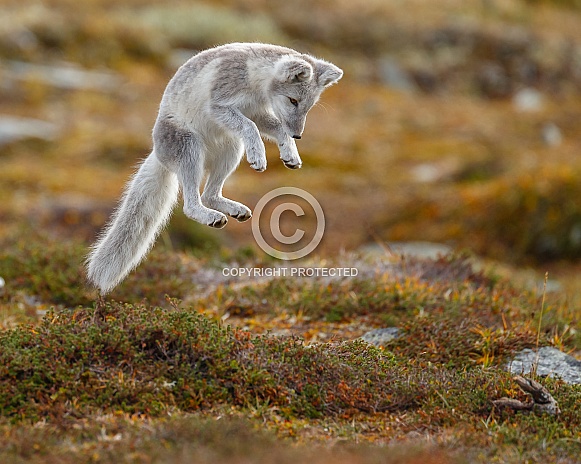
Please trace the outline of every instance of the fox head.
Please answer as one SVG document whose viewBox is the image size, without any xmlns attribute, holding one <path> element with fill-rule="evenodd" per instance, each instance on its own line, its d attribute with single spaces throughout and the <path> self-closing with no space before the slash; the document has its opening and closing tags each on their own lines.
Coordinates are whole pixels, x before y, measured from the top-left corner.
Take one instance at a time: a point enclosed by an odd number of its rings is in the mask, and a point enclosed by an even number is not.
<svg viewBox="0 0 581 464">
<path fill-rule="evenodd" d="M 339 81 L 343 74 L 342 70 L 329 62 L 309 57 L 308 61 L 298 56 L 287 56 L 280 59 L 276 64 L 274 70 L 274 77 L 272 81 L 270 96 L 272 108 L 276 117 L 280 120 L 287 134 L 296 139 L 301 138 L 305 125 L 307 113 L 318 100 L 323 90 Z"/>
</svg>

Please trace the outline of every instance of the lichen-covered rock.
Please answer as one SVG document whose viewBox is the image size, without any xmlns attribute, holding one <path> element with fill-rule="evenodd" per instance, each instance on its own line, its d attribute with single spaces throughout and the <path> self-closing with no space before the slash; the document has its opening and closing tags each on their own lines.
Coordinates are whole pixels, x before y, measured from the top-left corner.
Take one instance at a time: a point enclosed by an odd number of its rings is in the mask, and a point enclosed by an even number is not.
<svg viewBox="0 0 581 464">
<path fill-rule="evenodd" d="M 400 337 L 401 335 L 401 330 L 396 327 L 389 327 L 385 328 L 382 328 L 370 331 L 359 337 L 366 342 L 377 347 L 381 346 L 390 341 Z"/>
<path fill-rule="evenodd" d="M 6 116 L 0 116 L 0 146 L 6 145 L 15 141 L 32 138 L 46 140 L 51 140 L 55 138 L 58 132 L 57 126 L 51 123 L 37 119 Z"/>
<path fill-rule="evenodd" d="M 534 350 L 526 349 L 517 354 L 515 358 L 506 365 L 507 369 L 511 372 L 517 374 L 528 374 L 536 364 L 536 373 L 540 376 L 557 376 L 566 382 L 572 384 L 581 384 L 581 361 L 555 348 L 551 347 L 543 347 L 538 349 L 538 355 Z"/>
</svg>

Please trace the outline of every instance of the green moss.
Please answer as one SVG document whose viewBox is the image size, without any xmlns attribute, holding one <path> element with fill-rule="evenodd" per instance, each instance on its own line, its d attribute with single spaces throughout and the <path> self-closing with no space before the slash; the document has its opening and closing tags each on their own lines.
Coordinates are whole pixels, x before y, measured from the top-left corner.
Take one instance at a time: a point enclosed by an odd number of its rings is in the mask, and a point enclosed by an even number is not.
<svg viewBox="0 0 581 464">
<path fill-rule="evenodd" d="M 0 302 L 10 303 L 15 300 L 18 294 L 23 294 L 39 303 L 71 307 L 90 304 L 96 293 L 86 281 L 84 262 L 89 249 L 87 245 L 74 240 L 58 240 L 36 233 L 24 227 L 21 234 L 27 238 L 4 239 L 0 252 L 0 274 L 7 283 L 0 297 Z M 114 298 L 134 302 L 145 299 L 153 303 L 160 304 L 165 303 L 168 294 L 174 297 L 183 297 L 192 287 L 191 281 L 179 255 L 158 247 L 148 254 L 146 260 L 111 294 Z"/>
<path fill-rule="evenodd" d="M 316 317 L 325 318 L 326 312 L 314 312 L 317 300 L 323 308 L 341 308 L 341 317 L 398 315 L 403 336 L 378 349 L 359 341 L 308 346 L 297 337 L 254 336 L 246 331 L 226 327 L 170 300 L 166 309 L 145 304 L 97 303 L 94 308 L 82 307 L 72 310 L 50 311 L 39 325 L 0 331 L 0 415 L 21 426 L 44 419 L 50 424 L 65 424 L 97 415 L 124 414 L 134 417 L 162 418 L 175 413 L 206 413 L 229 410 L 241 415 L 286 422 L 295 431 L 297 421 L 332 423 L 339 428 L 361 421 L 371 424 L 371 429 L 396 417 L 405 431 L 426 428 L 435 431 L 450 430 L 469 455 L 471 447 L 487 450 L 486 459 L 509 455 L 514 448 L 532 459 L 574 455 L 581 415 L 576 406 L 581 399 L 581 389 L 551 379 L 545 382 L 561 406 L 562 414 L 555 419 L 493 410 L 491 401 L 504 396 L 519 397 L 510 375 L 497 367 L 511 352 L 536 343 L 536 334 L 525 317 L 538 303 L 536 297 L 516 290 L 506 282 L 473 270 L 463 257 L 454 257 L 431 261 L 406 261 L 405 268 L 416 277 L 387 280 L 362 278 L 350 282 L 313 283 L 306 291 L 300 282 L 283 281 L 279 286 L 256 288 L 244 293 L 250 304 L 261 304 L 265 297 L 280 303 L 288 299 Z M 355 291 L 362 296 L 356 303 L 352 296 Z M 171 446 L 184 442 L 178 436 Z M 488 443 L 491 432 L 494 443 Z"/>
<path fill-rule="evenodd" d="M 84 414 L 99 410 L 159 415 L 171 407 L 184 411 L 204 410 L 223 403 L 243 408 L 265 405 L 276 407 L 287 417 L 319 417 L 331 415 L 349 416 L 357 412 L 373 413 L 406 409 L 441 407 L 445 390 L 465 388 L 466 383 L 474 383 L 462 408 L 468 414 L 485 407 L 493 390 L 479 388 L 485 377 L 493 377 L 496 390 L 508 382 L 508 375 L 475 369 L 454 372 L 442 365 L 407 363 L 362 342 L 309 346 L 295 338 L 254 337 L 246 332 L 222 326 L 194 312 L 175 306 L 171 309 L 109 303 L 94 310 L 82 308 L 72 311 L 50 312 L 38 327 L 23 326 L 0 334 L 0 410 L 6 418 L 36 420 L 43 417 Z"/>
<path fill-rule="evenodd" d="M 187 412 L 226 402 L 241 407 L 264 402 L 278 406 L 289 415 L 315 416 L 325 412 L 344 412 L 351 407 L 370 408 L 389 400 L 379 390 L 364 380 L 370 376 L 384 377 L 382 370 L 390 370 L 391 361 L 379 352 L 361 343 L 337 350 L 325 350 L 321 347 L 306 348 L 298 339 L 253 338 L 248 333 L 221 326 L 195 313 L 175 308 L 171 310 L 113 303 L 95 310 L 81 309 L 48 314 L 39 327 L 24 326 L 1 334 L 0 409 L 4 416 L 33 419 L 58 414 L 92 410 L 99 408 L 157 415 L 171 405 Z M 343 386 L 344 394 L 337 393 L 338 386 Z"/>
<path fill-rule="evenodd" d="M 23 233 L 26 238 L 4 241 L 0 250 L 0 275 L 6 280 L 6 288 L 2 296 L 3 300 L 9 299 L 17 292 L 23 292 L 41 299 L 42 301 L 73 306 L 80 304 L 87 304 L 90 300 L 83 278 L 82 266 L 83 256 L 86 251 L 82 246 L 74 242 L 50 242 L 46 240 L 37 240 L 38 236 L 28 230 Z"/>
</svg>

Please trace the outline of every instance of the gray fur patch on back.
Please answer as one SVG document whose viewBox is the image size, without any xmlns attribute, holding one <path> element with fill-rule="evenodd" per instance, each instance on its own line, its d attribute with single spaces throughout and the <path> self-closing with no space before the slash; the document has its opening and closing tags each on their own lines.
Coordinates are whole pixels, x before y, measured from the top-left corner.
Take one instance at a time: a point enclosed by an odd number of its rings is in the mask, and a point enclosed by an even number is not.
<svg viewBox="0 0 581 464">
<path fill-rule="evenodd" d="M 248 76 L 247 54 L 242 51 L 236 51 L 224 56 L 220 58 L 220 63 L 217 70 L 217 74 L 221 76 L 228 76 L 228 79 L 221 79 L 217 80 L 212 88 L 212 98 L 216 101 L 224 102 L 233 99 L 242 91 L 249 89 Z"/>
<path fill-rule="evenodd" d="M 221 46 L 216 48 L 203 51 L 195 55 L 183 65 L 177 72 L 168 86 L 173 88 L 178 89 L 190 78 L 200 73 L 201 70 L 211 62 L 217 59 L 223 60 L 224 64 L 219 67 L 221 72 L 227 71 L 230 75 L 229 69 L 238 68 L 241 63 L 245 64 L 247 58 L 252 56 L 275 61 L 283 54 L 303 56 L 294 50 L 284 47 L 270 45 L 250 44 L 235 44 Z M 240 74 L 240 69 L 238 69 L 239 76 L 245 73 Z"/>
</svg>

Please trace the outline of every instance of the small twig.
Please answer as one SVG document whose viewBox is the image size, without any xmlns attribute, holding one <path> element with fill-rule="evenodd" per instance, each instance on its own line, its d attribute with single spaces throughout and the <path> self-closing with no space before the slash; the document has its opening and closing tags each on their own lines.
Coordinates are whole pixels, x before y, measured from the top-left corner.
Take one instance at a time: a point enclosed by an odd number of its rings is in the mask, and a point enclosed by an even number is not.
<svg viewBox="0 0 581 464">
<path fill-rule="evenodd" d="M 99 290 L 98 292 L 97 298 L 94 305 L 95 309 L 94 314 L 93 312 L 92 322 L 99 326 L 104 319 L 104 311 L 106 307 L 106 303 L 104 295 L 103 296 Z"/>
<path fill-rule="evenodd" d="M 506 397 L 493 401 L 494 406 L 498 408 L 508 408 L 519 411 L 520 410 L 524 410 L 528 411 L 532 410 L 534 403 L 524 403 L 518 400 L 510 398 L 504 398 Z"/>
<path fill-rule="evenodd" d="M 546 405 L 553 404 L 556 406 L 556 401 L 545 387 L 538 382 L 532 379 L 528 379 L 517 375 L 514 379 L 515 381 L 524 392 L 532 396 L 534 403 L 538 405 Z"/>
<path fill-rule="evenodd" d="M 539 346 L 540 336 L 544 310 L 546 296 L 546 292 L 548 277 L 548 270 L 545 274 L 544 278 L 543 291 L 539 321 L 538 326 L 536 344 L 536 357 L 535 362 L 533 368 L 533 375 L 537 376 L 536 375 L 538 365 L 539 357 Z"/>
<path fill-rule="evenodd" d="M 439 392 L 436 390 L 437 395 L 441 398 L 447 408 L 450 408 L 450 406 L 448 402 L 444 396 Z"/>
<path fill-rule="evenodd" d="M 386 255 L 393 256 L 396 254 L 394 252 L 387 242 L 383 241 L 379 235 L 375 232 L 376 231 L 369 226 L 368 225 L 367 230 L 368 232 L 374 240 L 377 245 L 381 248 Z"/>
<path fill-rule="evenodd" d="M 552 415 L 560 414 L 560 410 L 556 401 L 546 388 L 535 380 L 525 378 L 517 375 L 513 379 L 523 391 L 532 397 L 532 401 L 525 403 L 515 399 L 507 398 L 503 398 L 493 401 L 494 406 L 499 407 L 505 407 L 517 410 L 526 410 L 541 413 L 546 413 Z"/>
</svg>

